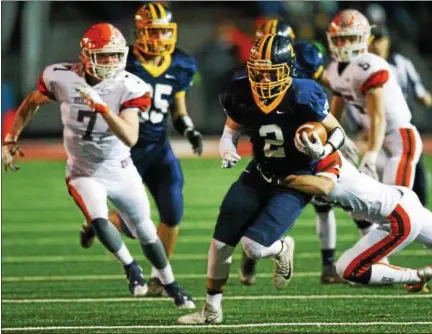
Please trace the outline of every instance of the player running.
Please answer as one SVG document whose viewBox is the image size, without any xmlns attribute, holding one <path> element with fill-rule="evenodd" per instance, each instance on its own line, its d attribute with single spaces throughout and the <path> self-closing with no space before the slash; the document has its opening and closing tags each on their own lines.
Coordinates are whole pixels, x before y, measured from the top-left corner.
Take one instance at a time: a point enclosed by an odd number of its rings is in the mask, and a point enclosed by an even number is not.
<svg viewBox="0 0 432 334">
<path fill-rule="evenodd" d="M 128 57 L 126 69 L 140 78 L 150 85 L 150 93 L 153 98 L 149 110 L 140 112 L 139 117 L 140 121 L 138 142 L 132 147 L 131 154 L 132 160 L 143 180 L 154 198 L 159 211 L 160 221 L 157 231 L 168 258 L 173 254 L 179 230 L 179 225 L 183 216 L 183 175 L 180 163 L 172 150 L 167 132 L 169 113 L 171 113 L 175 129 L 182 135 L 186 137 L 191 144 L 195 153 L 201 155 L 203 147 L 202 136 L 195 128 L 192 121 L 187 112 L 186 99 L 186 93 L 192 84 L 193 77 L 197 71 L 194 59 L 176 47 L 177 33 L 177 24 L 172 21 L 172 13 L 159 3 L 153 3 L 142 6 L 135 14 L 136 40 Z M 162 296 L 163 290 L 157 268 L 153 267 L 149 284 L 148 296 Z M 80 234 L 81 244 L 84 248 L 90 247 L 95 235 L 94 230 L 85 222 Z M 132 236 L 118 211 L 110 211 L 109 219 L 121 231 L 125 232 L 128 236 Z"/>
<path fill-rule="evenodd" d="M 311 198 L 300 191 L 280 191 L 272 182 L 278 178 L 300 173 L 314 174 L 316 159 L 322 159 L 343 145 L 344 135 L 339 123 L 328 112 L 328 104 L 326 95 L 320 86 L 312 80 L 291 77 L 295 60 L 293 47 L 289 39 L 278 35 L 267 35 L 256 40 L 253 47 L 247 64 L 248 76 L 234 81 L 223 91 L 220 98 L 223 106 L 228 117 L 221 142 L 224 164 L 232 164 L 237 158 L 234 135 L 242 131 L 249 136 L 253 147 L 253 159 L 236 182 L 232 184 L 222 203 L 209 250 L 207 278 L 207 294 L 206 303 L 201 311 L 180 317 L 177 323 L 186 324 L 213 324 L 223 322 L 223 316 L 221 303 L 223 291 L 229 276 L 232 255 L 237 244 L 241 241 L 244 250 L 251 259 L 272 258 L 274 262 L 274 284 L 277 289 L 286 289 L 293 275 L 293 263 L 294 241 L 290 236 L 283 238 Z M 295 130 L 306 121 L 318 121 L 329 131 L 328 143 L 324 145 L 318 139 L 313 143 L 308 139 L 301 148 L 313 158 L 299 152 L 294 145 Z"/>
<path fill-rule="evenodd" d="M 20 152 L 17 142 L 22 131 L 41 105 L 54 101 L 59 101 L 64 128 L 63 135 L 67 155 L 66 182 L 70 194 L 84 215 L 102 244 L 123 265 L 129 284 L 131 295 L 140 296 L 147 294 L 147 285 L 140 267 L 124 244 L 118 231 L 108 220 L 108 198 L 124 218 L 133 234 L 138 240 L 145 256 L 157 269 L 164 288 L 177 307 L 195 308 L 192 298 L 175 281 L 171 266 L 163 249 L 150 216 L 150 205 L 139 175 L 130 158 L 130 147 L 134 146 L 138 139 L 138 112 L 144 112 L 151 106 L 150 87 L 139 78 L 125 70 L 128 49 L 125 39 L 119 30 L 110 24 L 101 23 L 93 26 L 86 32 L 81 40 L 80 64 L 55 64 L 47 67 L 40 76 L 37 89 L 28 95 L 19 107 L 10 132 L 7 136 L 3 148 L 3 159 L 6 169 L 17 170 L 13 157 Z"/>
</svg>

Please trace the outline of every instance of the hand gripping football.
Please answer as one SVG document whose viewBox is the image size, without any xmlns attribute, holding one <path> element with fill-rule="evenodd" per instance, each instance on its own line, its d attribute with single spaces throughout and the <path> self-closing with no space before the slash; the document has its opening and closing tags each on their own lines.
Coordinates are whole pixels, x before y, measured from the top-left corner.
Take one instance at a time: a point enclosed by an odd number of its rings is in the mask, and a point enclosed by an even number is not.
<svg viewBox="0 0 432 334">
<path fill-rule="evenodd" d="M 324 144 L 327 142 L 327 131 L 323 125 L 321 123 L 317 122 L 307 122 L 297 128 L 296 132 L 296 136 L 297 134 L 301 137 L 302 133 L 305 132 L 308 134 L 308 137 L 313 143 L 314 141 L 312 134 L 315 133 L 320 137 L 322 144 Z"/>
</svg>

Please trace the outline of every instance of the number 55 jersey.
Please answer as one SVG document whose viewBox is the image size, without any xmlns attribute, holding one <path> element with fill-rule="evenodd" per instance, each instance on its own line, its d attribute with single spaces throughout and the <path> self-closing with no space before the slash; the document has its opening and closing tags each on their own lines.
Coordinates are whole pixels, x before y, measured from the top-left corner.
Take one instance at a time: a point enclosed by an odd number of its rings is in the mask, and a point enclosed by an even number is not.
<svg viewBox="0 0 432 334">
<path fill-rule="evenodd" d="M 342 97 L 346 103 L 354 107 L 356 111 L 356 117 L 366 129 L 370 129 L 370 117 L 366 107 L 365 95 L 370 89 L 382 87 L 383 91 L 382 97 L 385 109 L 385 119 L 386 125 L 384 142 L 380 154 L 380 161 L 382 172 L 382 183 L 412 187 L 414 180 L 415 167 L 422 151 L 422 145 L 421 138 L 415 126 L 411 124 L 411 113 L 403 95 L 402 91 L 386 60 L 376 55 L 369 53 L 363 53 L 349 63 L 345 63 L 334 61 L 328 66 L 328 79 L 334 95 Z"/>
<path fill-rule="evenodd" d="M 80 165 L 92 165 L 110 161 L 121 161 L 130 156 L 130 149 L 114 134 L 110 130 L 108 125 L 101 115 L 91 109 L 78 92 L 78 88 L 88 86 L 84 77 L 72 70 L 78 64 L 54 64 L 45 68 L 38 81 L 38 91 L 54 101 L 60 102 L 61 116 L 64 127 L 63 134 L 65 147 L 68 157 L 68 164 L 69 168 Z M 150 104 L 150 87 L 139 78 L 132 74 L 125 71 L 122 71 L 112 78 L 104 80 L 92 87 L 108 105 L 112 112 L 118 115 L 126 109 L 146 110 Z"/>
<path fill-rule="evenodd" d="M 175 103 L 175 98 L 181 94 L 185 94 L 191 85 L 193 78 L 197 71 L 195 59 L 188 55 L 176 47 L 173 53 L 165 55 L 160 66 L 155 66 L 147 63 L 140 52 L 132 45 L 133 52 L 129 52 L 126 70 L 135 74 L 151 86 L 152 103 L 150 109 L 140 113 L 140 133 L 138 142 L 135 147 L 141 147 L 145 146 L 149 143 L 163 143 L 167 137 L 168 117 L 168 111 L 172 111 Z"/>
</svg>

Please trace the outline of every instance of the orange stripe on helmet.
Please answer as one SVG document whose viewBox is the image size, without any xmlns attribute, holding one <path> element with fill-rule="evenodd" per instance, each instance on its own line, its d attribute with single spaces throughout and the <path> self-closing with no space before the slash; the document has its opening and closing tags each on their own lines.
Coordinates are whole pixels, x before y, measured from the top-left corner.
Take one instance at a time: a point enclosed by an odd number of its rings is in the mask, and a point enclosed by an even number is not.
<svg viewBox="0 0 432 334">
<path fill-rule="evenodd" d="M 269 38 L 266 48 L 265 53 L 265 60 L 270 60 L 271 58 L 271 52 L 273 41 L 276 35 L 270 35 Z"/>
</svg>

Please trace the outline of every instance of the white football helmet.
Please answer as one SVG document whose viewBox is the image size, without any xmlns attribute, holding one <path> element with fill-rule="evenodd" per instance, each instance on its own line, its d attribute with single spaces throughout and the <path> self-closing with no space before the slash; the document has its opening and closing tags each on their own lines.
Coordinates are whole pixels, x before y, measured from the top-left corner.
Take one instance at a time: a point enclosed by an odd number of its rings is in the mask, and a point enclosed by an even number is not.
<svg viewBox="0 0 432 334">
<path fill-rule="evenodd" d="M 330 50 L 335 59 L 341 62 L 347 62 L 351 61 L 363 53 L 367 53 L 371 27 L 366 17 L 357 10 L 348 9 L 340 12 L 336 15 L 330 23 L 328 28 L 327 35 Z"/>
</svg>

